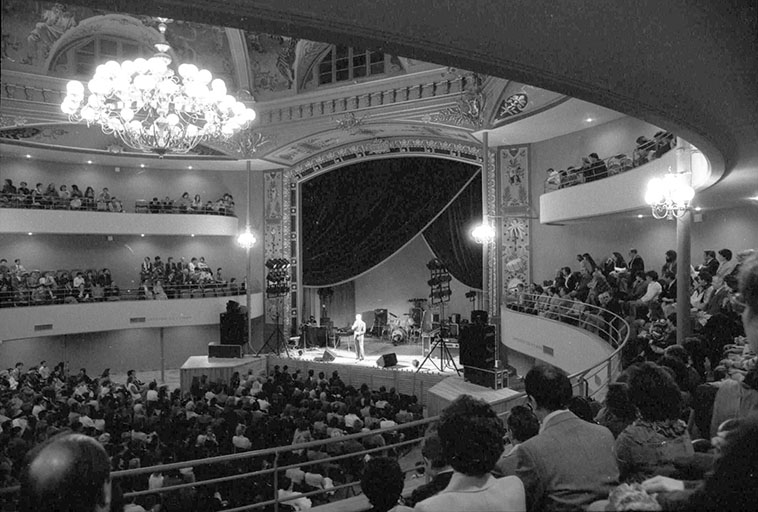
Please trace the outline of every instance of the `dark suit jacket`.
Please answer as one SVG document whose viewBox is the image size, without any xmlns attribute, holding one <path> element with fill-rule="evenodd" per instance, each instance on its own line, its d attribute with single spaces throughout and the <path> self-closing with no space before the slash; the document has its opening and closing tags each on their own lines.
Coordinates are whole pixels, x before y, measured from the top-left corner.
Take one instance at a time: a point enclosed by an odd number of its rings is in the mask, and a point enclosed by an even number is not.
<svg viewBox="0 0 758 512">
<path fill-rule="evenodd" d="M 614 438 L 608 428 L 581 420 L 571 412 L 566 410 L 549 419 L 540 434 L 519 445 L 516 474 L 525 484 L 528 511 L 565 511 L 582 510 L 594 501 L 607 498 L 609 493 L 618 483 L 619 472 L 614 454 Z"/>
<path fill-rule="evenodd" d="M 452 470 L 437 474 L 430 482 L 415 489 L 412 493 L 409 499 L 405 500 L 405 504 L 408 506 L 413 507 L 418 503 L 439 493 L 447 487 L 453 474 L 453 470 Z"/>
<path fill-rule="evenodd" d="M 644 261 L 641 256 L 637 255 L 636 257 L 628 262 L 629 273 L 632 280 L 634 275 L 637 271 L 645 271 Z"/>
</svg>

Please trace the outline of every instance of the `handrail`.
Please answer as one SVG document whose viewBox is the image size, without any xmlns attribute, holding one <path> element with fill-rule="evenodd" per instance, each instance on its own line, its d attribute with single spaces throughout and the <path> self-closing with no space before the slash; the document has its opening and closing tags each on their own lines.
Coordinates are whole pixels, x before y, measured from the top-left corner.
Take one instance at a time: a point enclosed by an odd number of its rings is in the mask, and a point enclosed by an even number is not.
<svg viewBox="0 0 758 512">
<path fill-rule="evenodd" d="M 529 293 L 522 293 L 516 297 L 510 296 L 506 298 L 506 307 L 519 313 L 537 315 L 547 319 L 560 321 L 583 329 L 594 334 L 600 334 L 599 338 L 609 344 L 615 350 L 606 358 L 586 369 L 569 375 L 573 388 L 580 391 L 583 396 L 593 397 L 598 396 L 619 373 L 622 350 L 627 342 L 630 334 L 630 327 L 625 318 L 602 307 L 566 298 L 561 298 L 551 304 L 550 297 Z M 608 371 L 605 377 L 591 393 L 589 390 L 589 379 L 595 377 L 603 370 Z"/>
<path fill-rule="evenodd" d="M 99 201 L 95 198 L 81 198 L 81 204 L 77 207 L 72 205 L 72 198 L 49 197 L 45 196 L 34 200 L 31 195 L 15 194 L 0 194 L 0 208 L 74 211 L 104 213 L 137 213 L 170 214 L 206 215 L 236 217 L 233 206 L 227 206 L 217 210 L 203 207 L 198 209 L 192 208 L 184 208 L 178 205 L 165 206 L 161 203 L 160 207 L 151 209 L 149 202 L 142 200 L 135 201 L 133 211 L 129 212 L 125 209 L 125 201 L 118 200 L 119 206 L 113 207 L 111 201 Z"/>
<path fill-rule="evenodd" d="M 278 479 L 281 472 L 286 470 L 334 463 L 348 459 L 362 458 L 369 454 L 413 446 L 422 441 L 426 426 L 438 420 L 437 416 L 389 427 L 304 443 L 286 445 L 207 458 L 112 472 L 112 479 L 117 480 L 157 472 L 169 471 L 206 465 L 242 463 L 258 459 L 264 461 L 261 469 L 230 474 L 206 480 L 195 481 L 152 490 L 142 489 L 125 493 L 126 499 L 152 494 L 160 494 L 264 476 L 273 475 L 273 496 L 270 500 L 225 509 L 229 512 L 239 512 L 271 506 L 278 512 L 280 504 L 297 498 L 330 494 L 342 489 L 354 488 L 360 483 L 356 480 L 348 481 L 331 487 L 304 492 L 294 497 L 279 499 Z M 599 333 L 601 338 L 615 348 L 614 352 L 603 360 L 584 370 L 570 375 L 572 387 L 584 396 L 596 396 L 617 374 L 620 367 L 620 354 L 629 337 L 629 326 L 624 318 L 606 309 L 570 300 L 560 304 L 546 304 L 541 296 L 523 293 L 516 301 L 508 300 L 504 306 L 523 314 L 543 314 L 548 320 L 571 321 L 573 325 Z M 281 464 L 282 455 L 291 452 L 327 447 L 339 443 L 403 431 L 416 432 L 409 438 L 382 446 L 289 464 Z M 607 380 L 590 393 L 588 380 L 605 368 L 607 372 Z M 0 490 L 0 495 L 19 492 L 19 486 Z M 584 314 L 576 315 L 569 312 L 581 309 Z M 412 467 L 403 469 L 404 474 L 416 469 Z M 514 398 L 518 400 L 526 396 L 522 394 Z M 502 418 L 507 412 L 498 414 Z"/>
<path fill-rule="evenodd" d="M 236 296 L 245 294 L 245 288 L 240 286 L 233 287 L 226 283 L 191 283 L 175 285 L 164 284 L 163 288 L 167 295 L 168 300 Z M 74 290 L 70 293 L 59 287 L 50 290 L 53 298 L 43 301 L 36 301 L 33 296 L 35 288 L 24 287 L 0 291 L 0 308 L 46 306 L 75 304 L 65 302 L 64 298 L 79 291 Z M 147 300 L 140 288 L 119 289 L 116 295 L 107 288 L 103 286 L 103 297 L 93 297 L 90 291 L 90 300 L 77 301 L 76 304 L 111 302 L 142 301 Z"/>
<path fill-rule="evenodd" d="M 642 149 L 636 148 L 631 152 L 635 157 L 630 157 L 626 154 L 613 155 L 592 165 L 573 168 L 569 167 L 564 171 L 555 171 L 545 178 L 543 188 L 544 193 L 551 192 L 559 189 L 568 188 L 619 174 L 638 167 L 659 158 L 676 146 L 676 137 L 668 131 L 648 142 L 648 147 Z M 601 170 L 604 165 L 605 170 Z"/>
</svg>

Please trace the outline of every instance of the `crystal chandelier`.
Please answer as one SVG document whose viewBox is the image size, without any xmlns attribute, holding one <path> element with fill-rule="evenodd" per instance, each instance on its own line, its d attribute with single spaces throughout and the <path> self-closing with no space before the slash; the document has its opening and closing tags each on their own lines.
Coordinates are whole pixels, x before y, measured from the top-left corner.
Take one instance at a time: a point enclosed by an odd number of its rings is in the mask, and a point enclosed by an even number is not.
<svg viewBox="0 0 758 512">
<path fill-rule="evenodd" d="M 226 139 L 250 124 L 256 117 L 255 111 L 228 94 L 224 81 L 218 78 L 214 79 L 207 69 L 200 70 L 193 64 L 182 64 L 177 67 L 178 77 L 169 66 L 172 62 L 165 36 L 167 19 L 158 17 L 161 42 L 154 45 L 159 52 L 149 59 L 139 58 L 133 61 L 127 60 L 122 63 L 110 61 L 97 67 L 94 75 L 87 85 L 90 94 L 85 98 L 85 86 L 79 81 L 70 81 L 67 85 L 67 94 L 60 108 L 74 122 L 86 122 L 88 126 L 98 123 L 105 134 L 115 134 L 128 146 L 140 151 L 157 153 L 161 157 L 167 153 L 187 153 L 200 143 L 209 139 Z"/>
<path fill-rule="evenodd" d="M 645 201 L 651 206 L 653 216 L 657 219 L 670 218 L 668 219 L 680 218 L 685 214 L 689 207 L 690 202 L 693 198 L 695 193 L 694 189 L 689 185 L 689 173 L 673 173 L 669 167 L 668 173 L 662 178 L 654 178 L 650 180 L 645 196 Z"/>
</svg>

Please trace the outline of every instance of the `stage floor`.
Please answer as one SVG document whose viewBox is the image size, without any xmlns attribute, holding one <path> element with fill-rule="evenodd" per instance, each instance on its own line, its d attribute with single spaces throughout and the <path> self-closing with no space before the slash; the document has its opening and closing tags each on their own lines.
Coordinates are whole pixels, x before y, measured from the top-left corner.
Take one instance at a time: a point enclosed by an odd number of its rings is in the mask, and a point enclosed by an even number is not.
<svg viewBox="0 0 758 512">
<path fill-rule="evenodd" d="M 357 361 L 352 341 L 350 342 L 350 351 L 344 337 L 339 348 L 328 347 L 330 351 L 337 356 L 333 363 L 343 365 L 349 365 L 369 367 L 373 368 L 377 367 L 377 360 L 380 356 L 391 353 L 396 353 L 398 364 L 387 369 L 399 371 L 417 371 L 413 363 L 415 359 L 419 365 L 424 361 L 421 344 L 402 344 L 395 346 L 389 341 L 373 337 L 366 337 L 364 344 L 365 356 L 363 361 Z M 439 350 L 435 350 L 434 357 L 426 361 L 421 371 L 425 371 L 455 375 L 456 371 L 451 364 L 447 363 L 444 368 L 440 368 Z M 316 361 L 321 359 L 325 351 L 324 347 L 313 347 L 306 350 L 299 356 L 299 349 L 290 349 L 290 356 L 294 359 L 299 359 L 309 361 Z M 457 368 L 462 371 L 463 367 L 459 363 L 458 348 L 450 348 L 450 354 Z"/>
</svg>

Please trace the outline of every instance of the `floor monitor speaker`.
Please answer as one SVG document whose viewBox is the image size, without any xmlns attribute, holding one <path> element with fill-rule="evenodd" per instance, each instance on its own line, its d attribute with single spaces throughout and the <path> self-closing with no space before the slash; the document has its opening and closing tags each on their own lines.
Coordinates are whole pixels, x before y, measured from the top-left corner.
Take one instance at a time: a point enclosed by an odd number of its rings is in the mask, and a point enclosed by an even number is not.
<svg viewBox="0 0 758 512">
<path fill-rule="evenodd" d="M 208 344 L 208 358 L 242 358 L 242 345 L 218 344 Z"/>
<path fill-rule="evenodd" d="M 322 357 L 322 361 L 325 362 L 330 362 L 335 360 L 337 356 L 334 352 L 329 349 L 326 349 Z"/>
<path fill-rule="evenodd" d="M 376 364 L 378 366 L 383 368 L 392 366 L 397 365 L 397 357 L 395 353 L 390 353 L 381 356 L 378 358 Z"/>
</svg>

